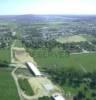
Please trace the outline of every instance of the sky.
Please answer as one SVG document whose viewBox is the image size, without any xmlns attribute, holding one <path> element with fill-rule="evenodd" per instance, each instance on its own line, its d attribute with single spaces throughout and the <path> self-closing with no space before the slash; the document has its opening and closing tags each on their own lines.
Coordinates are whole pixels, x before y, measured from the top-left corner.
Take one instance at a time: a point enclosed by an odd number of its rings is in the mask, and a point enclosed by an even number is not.
<svg viewBox="0 0 96 100">
<path fill-rule="evenodd" d="M 72 15 L 77 14 L 81 15 L 79 14 L 87 15 L 85 14 L 91 15 L 89 14 L 94 15 L 96 15 L 96 0 L 0 0 L 0 15 L 17 15 L 21 14 L 19 15 L 24 14 L 38 14 L 42 15 L 43 14 L 48 14 L 46 15 L 51 14 L 74 14 Z"/>
</svg>

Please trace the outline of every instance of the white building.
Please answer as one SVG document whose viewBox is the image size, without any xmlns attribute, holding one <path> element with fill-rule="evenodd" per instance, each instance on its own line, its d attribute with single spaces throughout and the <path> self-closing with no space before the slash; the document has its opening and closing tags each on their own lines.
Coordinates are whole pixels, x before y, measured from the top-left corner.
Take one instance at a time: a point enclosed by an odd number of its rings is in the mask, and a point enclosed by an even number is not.
<svg viewBox="0 0 96 100">
<path fill-rule="evenodd" d="M 65 98 L 59 93 L 55 93 L 52 95 L 52 99 L 55 100 L 65 100 Z"/>
<path fill-rule="evenodd" d="M 29 68 L 34 74 L 36 76 L 42 76 L 42 75 L 38 69 L 33 63 L 29 62 L 26 63 Z"/>
</svg>

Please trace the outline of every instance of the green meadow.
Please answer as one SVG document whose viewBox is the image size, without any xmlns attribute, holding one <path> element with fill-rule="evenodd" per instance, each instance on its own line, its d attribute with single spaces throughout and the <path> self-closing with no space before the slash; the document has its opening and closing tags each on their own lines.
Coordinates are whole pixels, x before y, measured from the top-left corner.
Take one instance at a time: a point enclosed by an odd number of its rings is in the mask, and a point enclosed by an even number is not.
<svg viewBox="0 0 96 100">
<path fill-rule="evenodd" d="M 18 95 L 16 86 L 14 81 L 11 75 L 11 71 L 13 70 L 6 68 L 0 68 L 0 100 L 19 100 L 19 95 Z M 1 67 L 2 67 L 2 66 L 1 65 Z"/>
<path fill-rule="evenodd" d="M 37 63 L 39 67 L 40 65 L 40 68 L 44 68 L 49 67 L 56 66 L 56 67 L 65 69 L 67 68 L 71 68 L 75 69 L 74 68 L 79 70 L 80 72 L 80 70 L 83 71 L 85 70 L 90 72 L 91 70 L 91 72 L 95 70 L 96 70 L 96 53 L 92 53 L 78 54 L 66 55 L 64 51 L 56 50 L 54 50 L 50 52 L 49 53 L 47 49 L 29 49 L 29 51 L 32 57 L 34 57 L 34 58 Z"/>
<path fill-rule="evenodd" d="M 10 63 L 11 57 L 11 53 L 10 48 L 2 48 L 4 49 L 0 49 L 0 61 L 1 63 L 4 62 Z"/>
</svg>

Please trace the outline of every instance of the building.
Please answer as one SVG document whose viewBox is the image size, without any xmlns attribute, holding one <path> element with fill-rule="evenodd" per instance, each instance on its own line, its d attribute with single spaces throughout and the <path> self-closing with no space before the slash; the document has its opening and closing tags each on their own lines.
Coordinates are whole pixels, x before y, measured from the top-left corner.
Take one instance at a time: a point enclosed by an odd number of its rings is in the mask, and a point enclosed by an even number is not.
<svg viewBox="0 0 96 100">
<path fill-rule="evenodd" d="M 59 93 L 55 93 L 52 95 L 52 99 L 55 100 L 65 100 L 65 98 Z"/>
<path fill-rule="evenodd" d="M 32 63 L 30 62 L 28 62 L 26 63 L 28 67 L 32 72 L 35 76 L 42 76 L 41 72 L 40 72 L 36 66 Z"/>
</svg>

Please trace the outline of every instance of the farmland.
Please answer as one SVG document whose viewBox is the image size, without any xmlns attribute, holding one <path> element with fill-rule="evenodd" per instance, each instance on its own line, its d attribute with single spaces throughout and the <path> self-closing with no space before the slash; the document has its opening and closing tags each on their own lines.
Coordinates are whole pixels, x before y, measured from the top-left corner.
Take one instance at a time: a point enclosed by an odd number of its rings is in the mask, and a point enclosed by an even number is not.
<svg viewBox="0 0 96 100">
<path fill-rule="evenodd" d="M 10 48 L 5 48 L 3 49 L 4 48 L 0 49 L 0 62 L 2 63 L 6 62 L 4 63 L 10 63 L 10 58 L 11 60 L 10 55 L 11 57 L 10 52 Z"/>
<path fill-rule="evenodd" d="M 62 43 L 68 43 L 77 42 L 75 43 L 82 42 L 91 41 L 96 40 L 96 38 L 94 36 L 86 34 L 82 34 L 78 35 L 74 35 L 70 36 L 72 35 L 61 37 L 56 38 L 56 41 Z"/>
<path fill-rule="evenodd" d="M 64 69 L 69 68 L 73 68 L 83 71 L 81 67 L 79 66 L 81 65 L 88 71 L 90 72 L 91 70 L 91 72 L 95 70 L 96 70 L 96 60 L 95 62 L 96 57 L 96 53 L 90 53 L 82 54 L 84 53 L 78 54 L 73 54 L 69 55 L 69 56 L 65 54 L 66 53 L 59 50 L 53 50 L 52 52 L 48 52 L 46 48 L 45 50 L 43 49 L 36 49 L 38 50 L 34 49 L 36 50 L 32 49 L 29 49 L 29 52 L 33 54 L 32 55 L 41 68 L 43 67 L 47 68 L 48 67 L 57 66 L 58 68 L 58 65 L 60 69 L 61 68 L 63 67 Z"/>
<path fill-rule="evenodd" d="M 78 35 L 72 35 L 74 36 L 70 36 L 60 37 L 55 40 L 61 43 L 67 43 L 78 42 L 82 42 L 83 40 L 83 42 L 88 40 L 82 36 Z"/>
<path fill-rule="evenodd" d="M 3 100 L 19 100 L 19 98 L 15 84 L 15 83 L 11 75 L 11 69 L 4 68 L 0 68 L 0 99 Z"/>
</svg>

